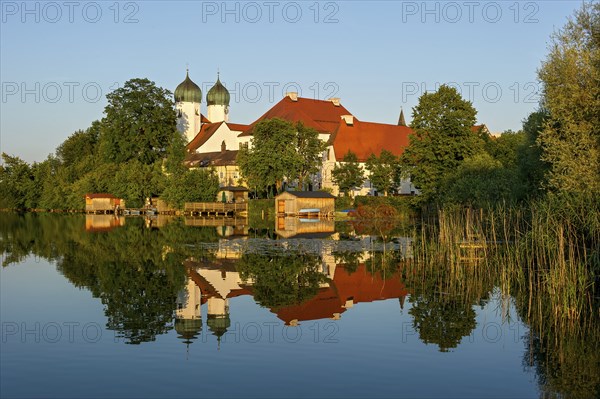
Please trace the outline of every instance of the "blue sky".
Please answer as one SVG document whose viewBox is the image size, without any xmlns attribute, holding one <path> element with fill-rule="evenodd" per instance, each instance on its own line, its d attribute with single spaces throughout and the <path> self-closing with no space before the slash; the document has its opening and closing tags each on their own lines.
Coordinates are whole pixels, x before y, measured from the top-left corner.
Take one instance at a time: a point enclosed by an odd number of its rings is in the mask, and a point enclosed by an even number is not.
<svg viewBox="0 0 600 399">
<path fill-rule="evenodd" d="M 172 91 L 185 78 L 185 68 L 189 65 L 191 78 L 202 87 L 204 97 L 220 70 L 222 81 L 232 93 L 230 120 L 237 123 L 251 123 L 289 91 L 299 91 L 303 97 L 315 98 L 340 97 L 344 106 L 361 120 L 395 124 L 402 106 L 410 123 L 412 110 L 422 92 L 434 90 L 442 83 L 454 84 L 478 111 L 478 122 L 486 124 L 494 132 L 521 128 L 521 122 L 538 104 L 536 71 L 545 56 L 552 31 L 561 27 L 580 5 L 580 1 L 387 1 L 383 2 L 351 1 L 268 1 L 246 2 L 196 1 L 116 1 L 28 2 L 2 0 L 1 5 L 0 50 L 0 79 L 2 84 L 0 118 L 0 150 L 30 161 L 41 161 L 74 131 L 87 128 L 94 120 L 102 118 L 106 94 L 133 77 L 145 77 Z"/>
</svg>

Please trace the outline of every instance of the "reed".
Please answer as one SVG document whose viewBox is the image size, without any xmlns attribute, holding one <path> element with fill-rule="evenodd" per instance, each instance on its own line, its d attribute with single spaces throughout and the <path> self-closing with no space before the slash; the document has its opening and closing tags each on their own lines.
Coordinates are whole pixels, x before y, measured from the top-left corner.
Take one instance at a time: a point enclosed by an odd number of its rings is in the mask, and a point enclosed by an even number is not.
<svg viewBox="0 0 600 399">
<path fill-rule="evenodd" d="M 504 296 L 511 295 L 516 291 L 547 298 L 544 302 L 530 301 L 531 306 L 527 310 L 527 317 L 546 313 L 540 306 L 549 307 L 556 323 L 574 323 L 597 308 L 600 236 L 600 207 L 594 197 L 578 198 L 550 197 L 542 201 L 533 202 L 521 207 L 498 205 L 487 209 L 453 208 L 440 209 L 433 215 L 424 216 L 419 227 L 414 233 L 416 243 L 414 258 L 416 264 L 421 265 L 423 274 L 434 267 L 448 269 L 445 277 L 458 284 L 469 274 L 471 283 L 495 278 Z"/>
</svg>

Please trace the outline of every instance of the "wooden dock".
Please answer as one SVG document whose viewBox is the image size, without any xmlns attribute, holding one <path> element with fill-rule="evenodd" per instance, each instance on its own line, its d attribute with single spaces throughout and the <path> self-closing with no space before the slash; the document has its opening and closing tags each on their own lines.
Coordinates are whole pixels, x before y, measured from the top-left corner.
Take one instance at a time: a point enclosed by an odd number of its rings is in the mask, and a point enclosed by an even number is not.
<svg viewBox="0 0 600 399">
<path fill-rule="evenodd" d="M 248 209 L 248 202 L 240 203 L 207 202 L 191 202 L 184 204 L 184 215 L 189 216 L 223 216 L 236 215 L 243 216 L 247 215 Z"/>
</svg>

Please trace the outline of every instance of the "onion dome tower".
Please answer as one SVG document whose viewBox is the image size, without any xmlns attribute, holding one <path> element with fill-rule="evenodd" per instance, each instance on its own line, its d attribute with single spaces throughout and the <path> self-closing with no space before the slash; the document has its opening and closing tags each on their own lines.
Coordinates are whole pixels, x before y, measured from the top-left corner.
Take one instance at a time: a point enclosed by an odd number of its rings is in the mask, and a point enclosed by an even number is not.
<svg viewBox="0 0 600 399">
<path fill-rule="evenodd" d="M 228 118 L 230 99 L 230 94 L 220 81 L 219 72 L 218 77 L 214 86 L 208 91 L 207 96 L 208 113 L 207 117 L 212 122 L 219 122 L 223 121 L 228 122 Z"/>
<path fill-rule="evenodd" d="M 184 134 L 189 142 L 197 135 L 200 130 L 201 117 L 200 116 L 200 105 L 202 97 L 202 93 L 200 87 L 189 78 L 189 70 L 186 70 L 186 79 L 176 87 L 174 94 L 175 104 L 177 115 L 177 127 L 180 132 Z"/>
</svg>

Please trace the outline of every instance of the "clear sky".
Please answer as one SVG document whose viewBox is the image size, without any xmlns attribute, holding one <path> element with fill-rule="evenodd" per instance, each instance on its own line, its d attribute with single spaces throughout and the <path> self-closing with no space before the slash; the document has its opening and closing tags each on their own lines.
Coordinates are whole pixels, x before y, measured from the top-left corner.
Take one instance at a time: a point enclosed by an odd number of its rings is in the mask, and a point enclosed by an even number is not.
<svg viewBox="0 0 600 399">
<path fill-rule="evenodd" d="M 187 64 L 192 78 L 203 89 L 204 97 L 220 71 L 222 81 L 232 94 L 230 122 L 251 123 L 289 91 L 298 91 L 303 97 L 316 98 L 340 97 L 343 105 L 360 120 L 397 124 L 400 107 L 405 110 L 408 122 L 421 93 L 436 89 L 439 84 L 452 83 L 478 110 L 478 122 L 487 124 L 491 131 L 518 130 L 523 119 L 537 106 L 539 85 L 535 73 L 545 56 L 552 31 L 562 27 L 581 1 L 383 1 L 268 1 L 246 2 L 196 1 L 86 1 L 26 2 L 1 0 L 0 53 L 1 106 L 0 121 L 0 150 L 30 161 L 41 161 L 75 130 L 87 128 L 94 120 L 102 118 L 106 94 L 133 77 L 145 77 L 172 91 L 184 78 Z M 205 96 L 201 108 L 206 109 Z"/>
</svg>

